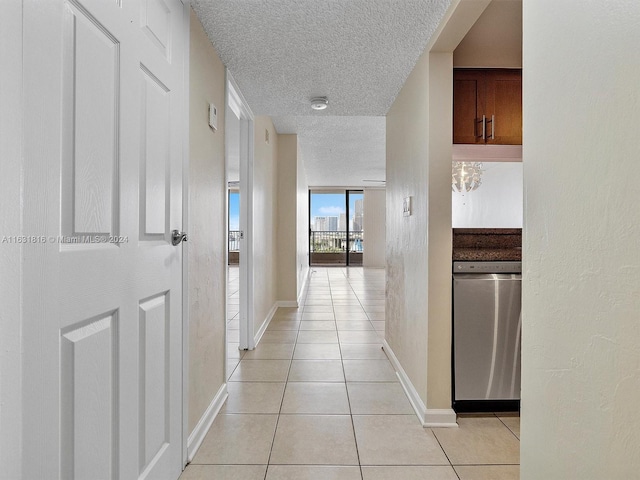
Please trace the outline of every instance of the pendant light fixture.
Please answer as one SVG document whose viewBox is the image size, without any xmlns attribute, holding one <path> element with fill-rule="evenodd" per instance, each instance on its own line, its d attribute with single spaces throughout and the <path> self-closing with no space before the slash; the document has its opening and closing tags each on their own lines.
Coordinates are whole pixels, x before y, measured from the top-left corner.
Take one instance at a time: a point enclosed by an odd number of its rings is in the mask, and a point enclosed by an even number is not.
<svg viewBox="0 0 640 480">
<path fill-rule="evenodd" d="M 452 191 L 461 193 L 475 191 L 481 184 L 481 177 L 484 170 L 482 169 L 483 164 L 479 162 L 452 162 Z"/>
</svg>

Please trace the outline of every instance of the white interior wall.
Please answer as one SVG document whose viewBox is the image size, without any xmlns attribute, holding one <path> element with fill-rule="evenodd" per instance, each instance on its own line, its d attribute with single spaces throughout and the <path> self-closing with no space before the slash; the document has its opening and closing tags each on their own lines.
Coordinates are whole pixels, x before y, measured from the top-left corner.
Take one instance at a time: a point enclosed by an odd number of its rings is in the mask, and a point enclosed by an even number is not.
<svg viewBox="0 0 640 480">
<path fill-rule="evenodd" d="M 455 49 L 453 57 L 454 67 L 481 68 L 522 68 L 522 0 L 492 0 L 485 10 Z"/>
<path fill-rule="evenodd" d="M 636 406 L 640 397 L 640 247 L 640 191 L 635 183 L 640 174 L 638 127 L 640 123 L 640 49 L 629 47 L 640 44 L 640 3 L 635 0 L 613 0 L 606 2 L 524 0 L 523 94 L 525 214 L 523 244 L 523 328 L 522 353 L 521 476 L 523 480 L 579 478 L 583 480 L 637 478 L 640 466 L 640 411 Z"/>
<path fill-rule="evenodd" d="M 289 306 L 294 306 L 298 300 L 309 270 L 308 228 L 309 224 L 308 203 L 308 185 L 298 142 L 297 135 L 289 134 L 278 134 L 277 194 L 278 198 L 277 219 L 278 285 L 278 300 Z"/>
<path fill-rule="evenodd" d="M 289 134 L 278 134 L 277 183 L 277 258 L 278 268 L 277 297 L 280 302 L 297 302 L 297 286 L 298 278 L 296 265 L 297 261 L 297 239 L 298 233 L 297 224 L 298 208 L 297 204 L 298 198 L 298 178 L 297 167 L 298 163 L 297 156 L 298 151 L 297 140 L 297 135 Z"/>
<path fill-rule="evenodd" d="M 429 63 L 429 101 L 428 110 L 430 119 L 439 119 L 429 123 L 428 180 L 428 284 L 427 288 L 428 302 L 428 340 L 427 405 L 428 411 L 439 411 L 440 419 L 434 414 L 435 420 L 455 424 L 455 413 L 452 409 L 451 388 L 452 289 L 451 276 L 452 242 L 451 205 L 450 184 L 452 149 L 451 141 L 453 118 L 453 54 L 449 52 L 430 52 L 428 57 Z"/>
<path fill-rule="evenodd" d="M 298 136 L 289 134 L 278 134 L 278 206 L 277 210 L 278 292 L 278 301 L 290 306 L 294 306 L 298 299 L 298 284 L 300 280 L 300 266 L 302 253 L 300 247 L 301 229 L 307 227 L 309 223 L 307 218 L 308 190 L 303 180 L 305 172 L 300 172 L 301 160 L 299 159 Z M 308 235 L 305 230 L 304 237 Z M 307 260 L 304 265 L 309 265 Z"/>
<path fill-rule="evenodd" d="M 414 400 L 425 424 L 455 425 L 455 414 L 451 408 L 451 228 L 452 86 L 453 50 L 487 6 L 488 0 L 454 0 L 425 52 L 418 61 L 387 115 L 387 178 L 386 257 L 387 261 L 386 340 L 406 375 L 415 394 Z M 405 196 L 411 196 L 413 213 L 410 217 L 402 217 L 402 203 Z"/>
<path fill-rule="evenodd" d="M 278 139 L 271 119 L 266 116 L 257 116 L 254 120 L 253 222 L 253 260 L 254 282 L 253 291 L 254 335 L 257 333 L 269 316 L 277 300 L 277 242 L 275 225 L 277 220 L 277 165 Z M 269 131 L 269 144 L 265 140 L 265 131 Z"/>
<path fill-rule="evenodd" d="M 296 183 L 296 269 L 297 280 L 296 291 L 296 301 L 300 298 L 305 285 L 309 269 L 309 187 L 306 175 L 305 167 L 299 144 L 297 142 Z"/>
<path fill-rule="evenodd" d="M 428 235 L 428 135 L 428 82 L 428 54 L 421 57 L 387 114 L 386 137 L 386 255 L 387 266 L 386 294 L 386 330 L 385 337 L 424 405 L 427 400 L 427 355 L 428 321 L 427 313 L 428 263 L 427 239 Z M 403 199 L 411 196 L 412 216 L 403 216 Z"/>
<path fill-rule="evenodd" d="M 386 246 L 386 192 L 384 188 L 364 188 L 364 210 L 363 227 L 364 231 L 363 266 L 373 268 L 384 268 L 386 264 L 385 254 Z"/>
<path fill-rule="evenodd" d="M 189 375 L 188 430 L 192 432 L 225 382 L 225 338 L 226 264 L 226 199 L 224 142 L 225 130 L 225 71 L 222 63 L 199 22 L 192 10 L 191 15 L 189 128 L 190 132 L 188 266 L 189 272 Z M 210 101 L 218 106 L 218 131 L 213 131 L 208 124 L 208 108 Z"/>
<path fill-rule="evenodd" d="M 480 188 L 470 192 L 452 192 L 452 228 L 522 228 L 523 206 L 523 193 L 522 162 L 484 162 Z"/>
<path fill-rule="evenodd" d="M 239 182 L 240 178 L 240 120 L 232 110 L 225 121 L 225 125 L 226 129 L 225 134 L 225 147 L 227 150 L 226 168 L 227 180 L 229 182 Z M 238 189 L 239 185 L 234 188 Z"/>
</svg>

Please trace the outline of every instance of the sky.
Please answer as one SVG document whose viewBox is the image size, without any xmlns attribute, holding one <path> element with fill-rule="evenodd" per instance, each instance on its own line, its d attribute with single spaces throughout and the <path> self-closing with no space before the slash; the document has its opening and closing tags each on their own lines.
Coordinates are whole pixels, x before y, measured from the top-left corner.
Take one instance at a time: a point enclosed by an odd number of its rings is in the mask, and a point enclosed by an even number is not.
<svg viewBox="0 0 640 480">
<path fill-rule="evenodd" d="M 346 203 L 345 194 L 323 194 L 313 193 L 311 196 L 311 217 L 310 221 L 313 222 L 313 218 L 317 216 L 338 216 L 342 213 L 346 213 Z M 239 193 L 235 192 L 231 192 L 229 196 L 229 230 L 239 230 L 239 218 L 240 212 L 239 197 Z M 352 216 L 355 209 L 355 200 L 363 198 L 362 194 L 351 193 L 350 197 L 350 211 Z"/>
<path fill-rule="evenodd" d="M 310 222 L 313 223 L 314 217 L 321 216 L 338 216 L 342 213 L 346 213 L 346 201 L 345 194 L 312 193 L 311 198 L 311 209 Z M 363 194 L 359 193 L 352 193 L 350 196 L 350 213 L 352 217 L 355 210 L 355 201 L 363 198 Z"/>
<path fill-rule="evenodd" d="M 239 219 L 240 211 L 239 198 L 240 196 L 238 192 L 230 192 L 229 197 L 229 231 L 239 230 Z"/>
<path fill-rule="evenodd" d="M 311 219 L 318 216 L 338 216 L 342 213 L 346 213 L 345 194 L 319 194 L 313 193 L 311 196 Z"/>
</svg>

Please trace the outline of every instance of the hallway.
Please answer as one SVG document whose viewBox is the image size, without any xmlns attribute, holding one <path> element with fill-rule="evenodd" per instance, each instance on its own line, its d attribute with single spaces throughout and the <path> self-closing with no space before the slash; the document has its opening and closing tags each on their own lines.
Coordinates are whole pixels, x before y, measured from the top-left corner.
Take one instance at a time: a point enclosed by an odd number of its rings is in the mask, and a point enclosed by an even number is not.
<svg viewBox="0 0 640 480">
<path fill-rule="evenodd" d="M 259 480 L 310 479 L 324 480 L 433 479 L 438 480 L 519 479 L 519 421 L 518 417 L 493 415 L 461 417 L 457 429 L 426 429 L 421 426 L 381 346 L 385 323 L 385 270 L 353 268 L 313 268 L 304 302 L 299 309 L 279 308 L 255 351 L 246 352 L 229 351 L 229 397 L 195 457 L 182 475 L 181 480 Z"/>
</svg>

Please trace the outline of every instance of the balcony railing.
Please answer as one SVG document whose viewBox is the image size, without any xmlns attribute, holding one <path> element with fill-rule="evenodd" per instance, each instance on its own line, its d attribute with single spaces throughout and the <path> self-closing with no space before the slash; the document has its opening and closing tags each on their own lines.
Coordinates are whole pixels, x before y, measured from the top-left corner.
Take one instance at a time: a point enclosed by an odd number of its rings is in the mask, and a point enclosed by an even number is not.
<svg viewBox="0 0 640 480">
<path fill-rule="evenodd" d="M 232 230 L 229 231 L 228 246 L 228 251 L 231 252 L 238 252 L 240 249 L 240 231 Z"/>
<path fill-rule="evenodd" d="M 346 232 L 342 231 L 311 231 L 310 251 L 313 253 L 344 253 L 347 249 L 347 241 Z M 354 253 L 362 253 L 364 241 L 363 235 L 363 231 L 349 231 L 348 251 Z M 234 230 L 229 230 L 228 247 L 229 252 L 238 252 L 240 249 L 240 231 Z"/>
<path fill-rule="evenodd" d="M 361 253 L 363 250 L 364 237 L 363 239 L 363 231 L 350 231 L 347 243 L 347 235 L 345 231 L 311 231 L 310 246 L 311 253 L 343 253 L 347 251 L 354 253 Z"/>
</svg>

